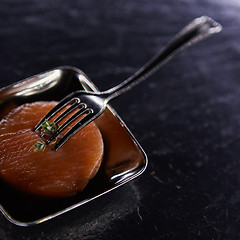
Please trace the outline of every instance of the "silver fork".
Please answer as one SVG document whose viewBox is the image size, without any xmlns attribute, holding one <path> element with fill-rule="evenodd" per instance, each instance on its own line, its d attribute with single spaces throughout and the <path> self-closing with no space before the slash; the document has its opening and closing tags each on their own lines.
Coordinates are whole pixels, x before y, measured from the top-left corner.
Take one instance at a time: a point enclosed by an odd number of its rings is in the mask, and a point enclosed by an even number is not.
<svg viewBox="0 0 240 240">
<path fill-rule="evenodd" d="M 206 16 L 203 16 L 195 19 L 182 29 L 169 43 L 164 49 L 157 54 L 139 70 L 134 74 L 120 84 L 106 91 L 100 92 L 94 92 L 78 90 L 72 93 L 67 96 L 45 115 L 41 121 L 36 125 L 33 131 L 39 130 L 43 122 L 51 119 L 61 110 L 66 107 L 69 107 L 59 115 L 54 121 L 57 124 L 74 111 L 77 111 L 57 129 L 55 133 L 46 141 L 46 145 L 50 143 L 58 137 L 60 133 L 66 129 L 69 125 L 78 119 L 79 121 L 54 144 L 53 150 L 57 150 L 75 134 L 102 114 L 106 107 L 108 102 L 112 99 L 115 98 L 129 90 L 137 84 L 148 77 L 156 71 L 178 52 L 183 49 L 208 37 L 209 36 L 222 30 L 222 26 L 211 18 Z M 83 116 L 80 120 L 77 118 Z"/>
</svg>

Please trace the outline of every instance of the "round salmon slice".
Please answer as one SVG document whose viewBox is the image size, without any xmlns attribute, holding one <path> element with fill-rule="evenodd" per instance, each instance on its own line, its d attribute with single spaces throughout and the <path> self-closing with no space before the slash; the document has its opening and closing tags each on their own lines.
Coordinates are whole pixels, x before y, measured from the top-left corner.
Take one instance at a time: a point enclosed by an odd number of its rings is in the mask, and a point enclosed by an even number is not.
<svg viewBox="0 0 240 240">
<path fill-rule="evenodd" d="M 51 146 L 47 145 L 45 149 L 36 152 L 33 146 L 36 142 L 41 140 L 39 132 L 33 132 L 32 129 L 45 114 L 56 105 L 56 102 L 35 102 L 22 105 L 14 109 L 0 121 L 0 176 L 7 182 L 17 188 L 27 192 L 44 196 L 66 196 L 73 195 L 82 190 L 95 175 L 99 168 L 103 158 L 104 144 L 100 131 L 94 122 L 85 127 L 75 135 L 57 151 L 53 151 Z"/>
</svg>

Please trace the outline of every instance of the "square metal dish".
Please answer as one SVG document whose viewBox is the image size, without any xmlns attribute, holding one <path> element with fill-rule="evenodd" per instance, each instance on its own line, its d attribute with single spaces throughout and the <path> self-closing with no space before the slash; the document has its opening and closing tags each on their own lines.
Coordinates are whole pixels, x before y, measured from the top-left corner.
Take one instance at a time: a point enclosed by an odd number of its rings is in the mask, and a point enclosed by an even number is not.
<svg viewBox="0 0 240 240">
<path fill-rule="evenodd" d="M 74 209 L 124 184 L 138 176 L 144 171 L 147 165 L 147 157 L 143 150 L 125 124 L 111 106 L 108 106 L 104 113 L 95 121 L 101 131 L 104 142 L 104 158 L 98 174 L 89 183 L 83 191 L 72 197 L 52 199 L 35 196 L 31 196 L 14 189 L 0 179 L 0 210 L 5 217 L 11 222 L 20 226 L 28 226 L 38 224 L 46 221 L 66 212 Z M 49 101 L 54 100 L 58 101 L 71 92 L 78 90 L 85 90 L 96 91 L 97 89 L 84 73 L 78 69 L 71 67 L 60 67 L 34 76 L 4 88 L 0 89 L 0 120 L 12 109 L 22 104 L 37 101 Z"/>
</svg>

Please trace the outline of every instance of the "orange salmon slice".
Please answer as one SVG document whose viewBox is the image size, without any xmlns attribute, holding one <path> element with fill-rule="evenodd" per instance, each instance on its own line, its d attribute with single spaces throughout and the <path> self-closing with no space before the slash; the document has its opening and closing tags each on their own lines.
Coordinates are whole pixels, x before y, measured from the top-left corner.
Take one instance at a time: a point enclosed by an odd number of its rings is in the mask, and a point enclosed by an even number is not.
<svg viewBox="0 0 240 240">
<path fill-rule="evenodd" d="M 33 146 L 36 142 L 41 140 L 39 132 L 33 132 L 32 129 L 45 114 L 57 104 L 57 102 L 35 102 L 22 105 L 14 109 L 0 121 L 0 174 L 1 178 L 16 188 L 29 193 L 45 196 L 68 196 L 73 195 L 82 190 L 87 184 L 96 174 L 103 159 L 104 145 L 101 133 L 95 123 L 93 122 L 84 128 L 75 135 L 64 145 L 57 151 L 53 151 L 51 146 L 47 145 L 45 149 L 37 152 Z"/>
</svg>

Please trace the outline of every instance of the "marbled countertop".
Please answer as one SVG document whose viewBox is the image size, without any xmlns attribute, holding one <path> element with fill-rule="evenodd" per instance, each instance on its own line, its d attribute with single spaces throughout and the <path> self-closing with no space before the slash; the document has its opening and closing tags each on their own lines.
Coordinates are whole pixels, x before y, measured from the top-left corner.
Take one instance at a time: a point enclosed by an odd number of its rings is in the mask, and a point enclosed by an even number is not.
<svg viewBox="0 0 240 240">
<path fill-rule="evenodd" d="M 104 90 L 120 82 L 132 74 L 156 53 L 177 31 L 194 18 L 203 15 L 208 15 L 223 24 L 223 31 L 180 54 L 154 75 L 131 91 L 111 103 L 135 136 L 148 155 L 149 163 L 147 170 L 135 180 L 98 199 L 48 222 L 32 227 L 25 228 L 12 225 L 0 214 L 0 240 L 50 239 L 54 240 L 125 239 L 162 239 L 205 239 L 240 239 L 240 233 L 240 40 L 240 2 L 236 0 L 204 0 L 200 1 L 184 0 L 120 0 L 116 1 L 104 0 L 100 1 L 94 0 L 69 1 L 3 0 L 0 9 L 0 57 L 1 87 L 55 67 L 66 65 L 78 67 L 86 73 L 99 89 Z"/>
</svg>

